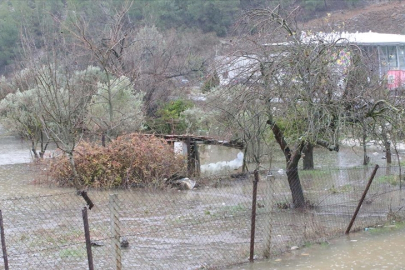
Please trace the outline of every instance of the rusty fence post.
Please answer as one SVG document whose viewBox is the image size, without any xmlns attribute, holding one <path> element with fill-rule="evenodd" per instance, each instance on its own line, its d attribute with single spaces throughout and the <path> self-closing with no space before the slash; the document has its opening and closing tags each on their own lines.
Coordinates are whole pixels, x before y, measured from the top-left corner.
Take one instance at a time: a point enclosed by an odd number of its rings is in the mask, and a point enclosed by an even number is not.
<svg viewBox="0 0 405 270">
<path fill-rule="evenodd" d="M 114 260 L 114 264 L 115 270 L 121 270 L 122 268 L 120 238 L 120 225 L 119 214 L 118 199 L 118 195 L 116 194 L 110 194 L 109 201 L 110 215 L 111 225 L 112 245 L 112 249 Z"/>
<path fill-rule="evenodd" d="M 258 170 L 255 170 L 254 173 L 253 190 L 252 203 L 251 222 L 251 231 L 250 250 L 250 254 L 249 261 L 252 262 L 253 262 L 254 258 L 254 250 L 255 230 L 256 213 L 257 195 L 257 187 L 259 180 L 259 175 Z"/>
<path fill-rule="evenodd" d="M 380 165 L 376 164 L 374 169 L 370 177 L 367 185 L 365 190 L 364 191 L 356 209 L 348 226 L 346 230 L 345 234 L 349 234 L 351 228 L 354 222 L 361 207 L 364 200 L 371 185 L 379 166 Z"/>
<path fill-rule="evenodd" d="M 85 236 L 86 244 L 86 249 L 87 253 L 89 270 L 94 270 L 93 260 L 92 253 L 91 244 L 89 227 L 87 211 L 87 207 L 84 207 L 82 211 L 82 215 L 83 219 Z"/>
<path fill-rule="evenodd" d="M 86 191 L 82 191 L 81 190 L 80 195 L 83 197 L 87 204 L 89 208 L 90 211 L 94 206 L 94 204 L 91 200 L 87 194 L 87 192 Z"/>
<path fill-rule="evenodd" d="M 8 260 L 6 246 L 5 239 L 4 228 L 3 223 L 2 210 L 0 210 L 0 223 L 1 237 L 1 241 L 3 257 L 5 270 L 8 270 L 9 268 L 8 264 Z"/>
</svg>

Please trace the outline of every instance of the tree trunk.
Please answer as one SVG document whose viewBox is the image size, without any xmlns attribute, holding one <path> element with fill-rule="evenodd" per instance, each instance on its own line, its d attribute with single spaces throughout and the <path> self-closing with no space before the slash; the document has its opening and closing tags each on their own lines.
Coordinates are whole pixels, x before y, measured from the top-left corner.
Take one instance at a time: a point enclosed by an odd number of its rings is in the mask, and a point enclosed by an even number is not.
<svg viewBox="0 0 405 270">
<path fill-rule="evenodd" d="M 103 132 L 101 136 L 101 142 L 103 147 L 107 146 L 106 145 L 105 133 Z"/>
<path fill-rule="evenodd" d="M 303 169 L 306 170 L 313 170 L 314 168 L 313 151 L 314 147 L 313 144 L 309 143 L 307 143 L 303 149 L 304 156 L 303 159 Z"/>
<path fill-rule="evenodd" d="M 392 156 L 390 148 L 392 146 L 390 146 L 391 144 L 388 138 L 388 134 L 387 133 L 385 124 L 382 124 L 381 126 L 382 132 L 381 132 L 384 145 L 386 156 L 386 160 L 387 164 L 391 164 L 392 162 Z"/>
<path fill-rule="evenodd" d="M 386 158 L 387 164 L 391 164 L 392 162 L 392 156 L 390 148 L 390 142 L 386 141 L 388 142 L 385 142 L 385 146 Z"/>
<path fill-rule="evenodd" d="M 283 136 L 282 132 L 276 124 L 268 119 L 267 124 L 271 125 L 271 128 L 276 140 L 280 147 L 283 152 L 286 159 L 286 171 L 288 179 L 289 186 L 291 191 L 293 202 L 295 208 L 301 208 L 305 206 L 305 201 L 303 192 L 298 173 L 298 164 L 301 157 L 301 152 L 304 146 L 304 142 L 301 142 L 297 147 L 295 151 L 292 151 L 288 146 Z"/>
<path fill-rule="evenodd" d="M 292 166 L 291 162 L 287 167 L 286 174 L 287 172 L 288 181 L 292 196 L 294 208 L 301 208 L 305 206 L 305 201 L 301 184 L 298 172 L 298 168 L 297 164 Z"/>
<path fill-rule="evenodd" d="M 370 160 L 370 159 L 367 155 L 366 139 L 367 137 L 365 125 L 365 124 L 364 122 L 363 131 L 363 136 L 362 140 L 363 146 L 363 154 L 364 152 L 363 159 L 363 165 L 368 165 L 368 164 Z"/>
<path fill-rule="evenodd" d="M 398 164 L 399 172 L 398 171 L 399 175 L 398 174 L 399 178 L 399 185 L 401 191 L 402 189 L 402 170 L 401 165 L 400 158 L 398 150 L 397 145 L 398 144 L 394 143 L 394 149 L 396 156 Z"/>
<path fill-rule="evenodd" d="M 37 158 L 38 160 L 39 156 L 36 149 L 36 145 L 34 140 L 36 139 L 32 138 L 31 139 L 31 150 L 36 160 Z"/>
<path fill-rule="evenodd" d="M 42 131 L 40 133 L 40 143 L 41 149 L 39 153 L 41 159 L 43 159 L 45 154 L 45 152 L 49 143 L 49 139 L 47 137 L 46 141 L 47 140 L 45 144 L 44 141 L 44 135 Z"/>
<path fill-rule="evenodd" d="M 246 159 L 247 155 L 247 146 L 248 148 L 247 144 L 244 149 L 243 163 L 242 168 L 242 173 L 246 173 L 248 170 Z"/>
<path fill-rule="evenodd" d="M 69 158 L 69 160 L 73 174 L 74 180 L 73 178 L 73 183 L 76 189 L 79 190 L 80 190 L 79 177 L 78 172 L 77 172 L 75 163 L 73 153 L 71 152 L 69 153 L 67 153 Z"/>
</svg>

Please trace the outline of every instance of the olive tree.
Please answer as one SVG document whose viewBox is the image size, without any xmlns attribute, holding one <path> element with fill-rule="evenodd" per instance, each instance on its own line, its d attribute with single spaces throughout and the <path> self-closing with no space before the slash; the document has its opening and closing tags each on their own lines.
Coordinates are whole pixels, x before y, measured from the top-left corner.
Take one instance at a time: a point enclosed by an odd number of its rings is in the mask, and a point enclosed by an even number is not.
<svg viewBox="0 0 405 270">
<path fill-rule="evenodd" d="M 28 33 L 22 36 L 23 52 L 23 58 L 22 65 L 27 72 L 29 72 L 32 82 L 28 87 L 32 94 L 37 105 L 38 110 L 34 113 L 34 117 L 40 122 L 42 130 L 69 159 L 74 177 L 72 181 L 76 188 L 80 189 L 80 178 L 76 171 L 75 160 L 75 149 L 78 143 L 84 135 L 85 128 L 85 121 L 88 111 L 89 103 L 93 95 L 96 91 L 94 82 L 97 76 L 89 68 L 81 73 L 75 65 L 80 59 L 80 54 L 76 54 L 76 47 L 58 30 L 45 29 L 43 37 L 43 43 L 40 49 L 33 41 Z"/>
<path fill-rule="evenodd" d="M 35 158 L 43 158 L 46 150 L 49 143 L 49 139 L 43 131 L 43 125 L 39 116 L 41 110 L 35 90 L 29 89 L 30 90 L 22 91 L 18 90 L 14 93 L 9 93 L 0 103 L 1 124 L 9 131 L 15 132 L 25 139 L 29 140 L 31 144 L 31 151 Z M 40 147 L 39 154 L 37 149 L 39 144 Z"/>
<path fill-rule="evenodd" d="M 97 131 L 113 130 L 115 134 L 121 134 L 127 132 L 141 130 L 144 118 L 143 115 L 143 92 L 134 93 L 133 85 L 127 77 L 123 76 L 117 79 L 113 79 L 110 83 L 98 82 L 97 85 L 97 92 L 93 94 L 91 100 L 87 117 L 88 124 L 87 125 L 91 131 L 97 133 Z M 113 109 L 113 114 L 109 113 L 111 108 Z"/>
</svg>

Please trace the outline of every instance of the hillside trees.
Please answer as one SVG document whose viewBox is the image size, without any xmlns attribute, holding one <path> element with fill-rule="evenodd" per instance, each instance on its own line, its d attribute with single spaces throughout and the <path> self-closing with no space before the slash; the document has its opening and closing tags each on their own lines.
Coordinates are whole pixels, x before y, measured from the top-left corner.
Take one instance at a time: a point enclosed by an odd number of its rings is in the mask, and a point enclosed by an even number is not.
<svg viewBox="0 0 405 270">
<path fill-rule="evenodd" d="M 43 29 L 52 27 L 53 23 L 52 16 L 62 16 L 64 12 L 63 7 L 64 9 L 63 1 L 30 1 L 28 2 L 16 0 L 10 0 L 0 2 L 0 16 L 2 19 L 0 26 L 0 72 L 11 73 L 12 71 L 11 65 L 15 60 L 19 58 L 20 42 L 21 42 L 20 37 L 21 33 L 29 33 L 34 42 L 40 47 L 44 39 L 42 39 Z"/>
<path fill-rule="evenodd" d="M 173 28 L 191 29 L 195 30 L 199 29 L 204 33 L 214 32 L 217 36 L 222 37 L 226 36 L 229 32 L 233 23 L 239 14 L 242 8 L 251 8 L 259 3 L 248 3 L 251 1 L 243 1 L 244 3 L 238 0 L 230 0 L 226 1 L 216 0 L 211 1 L 189 0 L 177 0 L 171 1 L 159 0 L 152 2 L 143 8 L 143 12 L 145 21 L 157 26 L 161 30 L 165 30 Z M 263 4 L 264 0 L 258 0 L 254 1 Z"/>
<path fill-rule="evenodd" d="M 285 8 L 290 8 L 298 5 L 307 13 L 298 19 L 308 19 L 328 10 L 339 10 L 352 7 L 366 2 L 357 0 L 332 1 L 304 0 L 297 1 L 287 0 L 212 0 L 208 1 L 194 0 L 156 0 L 152 1 L 138 0 L 81 0 L 32 0 L 28 1 L 14 0 L 8 0 L 0 2 L 0 9 L 2 21 L 0 28 L 0 72 L 11 72 L 10 64 L 15 60 L 19 47 L 14 45 L 19 42 L 19 35 L 23 25 L 23 31 L 29 31 L 40 47 L 41 41 L 42 29 L 44 25 L 52 26 L 55 20 L 63 21 L 72 12 L 80 13 L 85 20 L 93 23 L 89 25 L 93 32 L 103 22 L 110 19 L 111 13 L 123 6 L 129 6 L 126 19 L 133 27 L 146 26 L 156 26 L 161 33 L 175 29 L 181 33 L 200 33 L 205 34 L 212 33 L 217 37 L 233 37 L 235 33 L 232 30 L 240 14 L 251 9 L 280 5 Z"/>
<path fill-rule="evenodd" d="M 191 81 L 199 78 L 203 73 L 206 66 L 206 61 L 213 52 L 204 49 L 211 46 L 210 40 L 203 36 L 198 37 L 191 33 L 181 33 L 174 30 L 163 33 L 159 31 L 157 27 L 153 26 L 136 27 L 128 16 L 132 6 L 125 3 L 121 5 L 116 5 L 114 9 L 103 10 L 107 20 L 102 22 L 89 20 L 78 12 L 72 13 L 69 18 L 64 24 L 65 31 L 69 33 L 77 45 L 81 47 L 89 58 L 89 61 L 100 68 L 104 74 L 105 78 L 104 84 L 106 105 L 108 105 L 110 124 L 115 117 L 114 114 L 117 109 L 111 101 L 114 85 L 120 84 L 119 79 L 123 76 L 128 78 L 134 94 L 143 96 L 144 106 L 148 119 L 157 117 L 156 112 L 168 102 L 171 95 L 179 93 L 182 89 L 180 82 L 180 78 L 186 78 Z M 105 127 L 104 133 L 108 136 L 114 132 L 112 125 Z"/>
<path fill-rule="evenodd" d="M 0 26 L 0 71 L 8 64 L 12 61 L 16 54 L 15 47 L 16 42 L 17 44 L 18 38 L 18 27 L 15 20 L 17 14 L 12 6 L 8 5 L 6 1 L 0 2 L 0 16 L 2 19 Z"/>
</svg>

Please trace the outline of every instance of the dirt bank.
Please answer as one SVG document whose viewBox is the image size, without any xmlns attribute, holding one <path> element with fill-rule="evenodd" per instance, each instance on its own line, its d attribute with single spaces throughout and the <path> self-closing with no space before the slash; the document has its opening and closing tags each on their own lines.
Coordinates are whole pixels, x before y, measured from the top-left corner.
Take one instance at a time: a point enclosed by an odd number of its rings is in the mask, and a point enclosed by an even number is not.
<svg viewBox="0 0 405 270">
<path fill-rule="evenodd" d="M 380 4 L 376 4 L 365 7 L 353 9 L 354 10 L 342 10 L 331 12 L 326 17 L 312 20 L 302 25 L 302 29 L 325 30 L 333 29 L 337 31 L 360 32 L 367 32 L 369 31 L 382 33 L 405 34 L 405 28 L 402 26 L 405 25 L 405 1 L 390 1 Z"/>
</svg>

